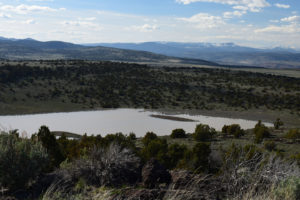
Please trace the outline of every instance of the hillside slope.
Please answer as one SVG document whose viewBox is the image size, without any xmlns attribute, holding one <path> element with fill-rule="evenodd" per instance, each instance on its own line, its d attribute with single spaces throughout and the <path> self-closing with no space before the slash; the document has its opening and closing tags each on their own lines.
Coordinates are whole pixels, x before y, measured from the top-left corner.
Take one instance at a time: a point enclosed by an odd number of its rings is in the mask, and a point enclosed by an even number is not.
<svg viewBox="0 0 300 200">
<path fill-rule="evenodd" d="M 209 60 L 215 62 L 226 65 L 237 65 L 254 66 L 274 68 L 300 68 L 300 53 L 292 49 L 275 48 L 273 49 L 259 49 L 247 47 L 239 46 L 232 43 L 215 44 L 207 43 L 187 43 L 165 42 L 148 42 L 144 43 L 107 43 L 91 44 L 87 44 L 87 46 L 96 46 L 98 45 L 117 48 L 144 51 L 161 54 L 169 56 L 181 57 L 199 59 Z"/>
<path fill-rule="evenodd" d="M 210 65 L 218 65 L 208 61 L 196 59 L 187 60 L 187 59 L 178 58 L 161 55 L 144 51 L 128 50 L 106 47 L 98 46 L 94 47 L 90 47 L 69 43 L 58 41 L 42 42 L 30 39 L 19 40 L 13 39 L 8 39 L 2 38 L 0 41 L 0 59 L 17 60 L 44 60 L 67 59 L 97 60 L 107 61 L 110 60 L 116 61 L 137 62 L 171 62 L 188 63 Z"/>
</svg>

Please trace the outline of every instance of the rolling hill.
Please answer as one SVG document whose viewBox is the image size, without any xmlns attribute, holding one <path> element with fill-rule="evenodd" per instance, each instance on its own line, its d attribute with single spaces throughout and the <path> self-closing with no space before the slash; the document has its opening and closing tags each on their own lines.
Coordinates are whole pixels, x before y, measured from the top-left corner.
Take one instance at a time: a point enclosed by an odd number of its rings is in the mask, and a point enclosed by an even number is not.
<svg viewBox="0 0 300 200">
<path fill-rule="evenodd" d="M 25 39 L 21 40 L 15 39 L 8 39 L 2 37 L 0 40 L 0 59 L 5 60 L 43 60 L 66 59 L 70 59 L 93 60 L 97 61 L 101 60 L 110 61 L 138 62 L 164 62 L 187 63 L 199 64 L 208 65 L 219 65 L 212 62 L 198 59 L 191 59 L 177 58 L 144 51 L 131 50 L 119 49 L 110 47 L 96 46 L 86 46 L 75 44 L 58 41 L 41 42 L 36 40 L 30 39 Z"/>
<path fill-rule="evenodd" d="M 151 52 L 169 56 L 182 57 L 186 58 L 201 59 L 207 60 L 225 65 L 234 65 L 255 66 L 273 68 L 300 68 L 300 52 L 293 49 L 276 48 L 270 49 L 261 49 L 239 46 L 232 43 L 223 43 L 219 44 L 205 43 L 188 43 L 166 42 L 146 42 L 144 43 L 110 43 L 88 44 L 84 44 L 87 46 L 98 46 L 98 45 L 117 48 Z"/>
</svg>

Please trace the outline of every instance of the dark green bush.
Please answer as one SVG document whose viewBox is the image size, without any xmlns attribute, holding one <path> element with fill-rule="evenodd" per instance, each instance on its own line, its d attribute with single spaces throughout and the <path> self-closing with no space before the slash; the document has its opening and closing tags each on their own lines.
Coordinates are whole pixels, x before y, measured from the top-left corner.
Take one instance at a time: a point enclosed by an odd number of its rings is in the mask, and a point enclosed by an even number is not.
<svg viewBox="0 0 300 200">
<path fill-rule="evenodd" d="M 168 147 L 167 158 L 168 159 L 166 163 L 167 163 L 167 166 L 165 166 L 169 169 L 173 169 L 176 168 L 179 162 L 179 161 L 183 159 L 185 154 L 188 150 L 186 146 L 187 145 L 181 145 L 176 143 L 174 144 L 173 144 Z"/>
<path fill-rule="evenodd" d="M 274 141 L 268 141 L 264 142 L 264 148 L 269 151 L 275 151 L 276 149 L 276 145 Z"/>
<path fill-rule="evenodd" d="M 290 139 L 294 141 L 294 142 L 299 139 L 300 139 L 300 129 L 292 129 L 287 132 L 289 133 L 286 133 L 285 137 L 288 139 Z"/>
<path fill-rule="evenodd" d="M 276 130 L 280 128 L 280 127 L 284 125 L 284 123 L 279 119 L 281 118 L 277 118 L 275 122 L 274 123 L 274 127 Z"/>
<path fill-rule="evenodd" d="M 59 166 L 62 161 L 64 161 L 65 158 L 59 144 L 58 143 L 54 135 L 50 132 L 49 128 L 45 126 L 41 126 L 37 135 L 38 139 L 42 144 L 45 149 L 46 149 L 48 154 L 49 154 L 50 161 L 49 170 L 51 170 Z"/>
<path fill-rule="evenodd" d="M 100 145 L 108 146 L 112 144 L 112 143 L 116 143 L 117 144 L 123 148 L 128 148 L 132 150 L 135 150 L 135 147 L 134 140 L 132 140 L 132 136 L 127 136 L 122 133 L 118 133 L 114 134 L 110 134 L 106 135 L 103 139 L 98 141 L 100 143 L 96 146 L 102 146 Z"/>
<path fill-rule="evenodd" d="M 245 134 L 245 131 L 242 129 L 241 128 L 239 124 L 234 124 L 230 125 L 224 125 L 222 129 L 222 133 L 226 136 L 228 135 L 232 135 L 236 138 L 239 138 Z"/>
<path fill-rule="evenodd" d="M 186 132 L 182 129 L 174 129 L 171 134 L 171 138 L 185 138 L 186 136 Z"/>
<path fill-rule="evenodd" d="M 128 137 L 132 140 L 136 140 L 137 139 L 135 133 L 130 133 Z"/>
<path fill-rule="evenodd" d="M 254 131 L 255 139 L 254 139 L 256 143 L 260 143 L 262 142 L 264 138 L 266 138 L 270 137 L 271 134 L 270 133 L 269 129 L 259 121 L 255 126 Z"/>
<path fill-rule="evenodd" d="M 209 125 L 202 124 L 198 124 L 195 129 L 195 131 L 193 135 L 194 139 L 197 141 L 207 141 L 211 140 L 216 133 L 215 129 L 208 126 Z"/>
<path fill-rule="evenodd" d="M 157 138 L 149 141 L 148 145 L 144 146 L 144 147 L 141 152 L 142 152 L 142 158 L 143 156 L 144 160 L 148 160 L 152 158 L 156 158 L 160 163 L 167 167 L 168 165 L 168 160 L 167 156 L 168 150 L 168 145 L 166 140 L 165 139 L 161 139 Z"/>
<path fill-rule="evenodd" d="M 57 140 L 58 143 L 64 156 L 65 157 L 69 160 L 71 160 L 79 158 L 80 156 L 84 156 L 89 154 L 94 147 L 102 148 L 107 147 L 114 143 L 120 146 L 120 147 L 130 149 L 135 152 L 136 151 L 135 142 L 136 137 L 134 133 L 132 133 L 128 136 L 125 135 L 121 133 L 117 133 L 115 134 L 109 134 L 104 137 L 101 137 L 101 135 L 93 136 L 87 136 L 86 134 L 82 136 L 80 140 L 69 140 L 63 135 L 58 139 Z"/>
<path fill-rule="evenodd" d="M 150 142 L 151 141 L 157 139 L 157 135 L 155 133 L 151 132 L 147 132 L 146 135 L 142 138 L 142 142 L 146 147 Z"/>
<path fill-rule="evenodd" d="M 210 166 L 209 165 L 209 161 L 211 151 L 209 143 L 201 142 L 200 142 L 194 146 L 192 150 L 187 149 L 185 150 L 183 159 L 179 160 L 178 164 L 177 162 L 177 167 L 180 168 L 185 169 L 196 172 L 197 173 L 202 172 L 209 171 Z"/>
<path fill-rule="evenodd" d="M 2 133 L 0 136 L 0 187 L 8 188 L 9 190 L 14 191 L 20 189 L 26 189 L 29 185 L 42 171 L 46 167 L 48 163 L 48 156 L 46 152 L 41 143 L 27 139 L 19 138 L 16 134 L 12 134 Z"/>
<path fill-rule="evenodd" d="M 197 144 L 196 144 L 193 149 L 192 151 L 193 153 L 193 157 L 194 167 L 196 170 L 201 172 L 206 171 L 209 169 L 209 157 L 211 152 L 210 145 L 211 144 L 201 142 Z"/>
</svg>

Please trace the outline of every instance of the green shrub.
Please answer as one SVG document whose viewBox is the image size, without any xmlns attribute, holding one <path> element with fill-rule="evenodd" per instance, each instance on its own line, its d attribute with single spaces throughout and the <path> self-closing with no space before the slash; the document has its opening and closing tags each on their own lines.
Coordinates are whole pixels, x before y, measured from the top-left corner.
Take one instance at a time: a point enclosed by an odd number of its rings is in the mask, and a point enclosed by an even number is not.
<svg viewBox="0 0 300 200">
<path fill-rule="evenodd" d="M 209 159 L 211 151 L 209 143 L 202 142 L 198 142 L 191 150 L 185 150 L 184 157 L 184 158 L 179 161 L 177 165 L 178 168 L 186 169 L 192 171 L 196 172 L 196 173 L 208 171 L 209 169 Z"/>
<path fill-rule="evenodd" d="M 226 135 L 226 136 L 228 135 L 232 135 L 236 138 L 239 138 L 245 134 L 244 130 L 242 129 L 241 128 L 239 124 L 233 124 L 231 125 L 224 125 L 222 129 L 222 133 Z"/>
<path fill-rule="evenodd" d="M 64 157 L 70 160 L 78 159 L 81 156 L 87 156 L 91 151 L 95 147 L 101 148 L 106 147 L 113 143 L 118 144 L 120 147 L 125 148 L 132 149 L 130 150 L 136 151 L 135 143 L 135 139 L 136 137 L 134 133 L 132 133 L 128 136 L 125 135 L 121 133 L 118 133 L 114 134 L 109 134 L 104 137 L 101 137 L 101 135 L 93 136 L 88 136 L 85 134 L 82 136 L 80 140 L 69 140 L 63 135 L 58 139 L 56 140 L 59 145 L 59 146 Z"/>
<path fill-rule="evenodd" d="M 274 124 L 274 128 L 277 130 L 282 126 L 285 124 L 279 119 L 281 118 L 277 118 L 275 122 L 272 124 Z"/>
<path fill-rule="evenodd" d="M 146 160 L 148 160 L 152 158 L 156 158 L 159 162 L 165 166 L 167 166 L 168 158 L 167 160 L 168 145 L 166 140 L 165 139 L 161 139 L 157 138 L 156 139 L 150 140 L 148 144 L 149 145 L 144 146 L 144 147 L 141 152 L 142 152 L 142 157 Z"/>
<path fill-rule="evenodd" d="M 167 166 L 165 166 L 169 169 L 173 169 L 176 168 L 179 162 L 179 161 L 183 159 L 185 154 L 188 149 L 187 149 L 186 145 L 181 145 L 176 143 L 174 144 L 173 144 L 168 147 L 167 158 L 168 159 L 166 163 L 167 163 Z"/>
<path fill-rule="evenodd" d="M 270 137 L 271 134 L 270 133 L 269 129 L 259 121 L 255 126 L 254 131 L 255 139 L 254 139 L 256 143 L 260 143 L 262 142 L 264 138 L 266 138 Z"/>
<path fill-rule="evenodd" d="M 186 136 L 186 132 L 182 129 L 174 129 L 171 134 L 171 138 L 185 138 Z"/>
<path fill-rule="evenodd" d="M 114 134 L 109 134 L 104 137 L 104 138 L 99 141 L 98 147 L 104 146 L 108 147 L 109 146 L 113 143 L 117 144 L 123 148 L 128 148 L 132 150 L 135 150 L 135 144 L 134 140 L 132 140 L 133 135 L 129 136 L 127 136 L 122 133 L 118 133 Z M 92 145 L 91 147 L 93 147 Z"/>
<path fill-rule="evenodd" d="M 193 135 L 194 139 L 197 141 L 202 141 L 202 142 L 211 140 L 216 133 L 215 129 L 208 126 L 209 125 L 202 124 L 198 124 L 195 129 L 195 131 Z"/>
<path fill-rule="evenodd" d="M 290 130 L 289 130 L 287 134 L 284 136 L 288 139 L 292 139 L 291 140 L 295 141 L 299 139 L 300 139 L 300 129 L 292 129 Z"/>
<path fill-rule="evenodd" d="M 49 128 L 45 126 L 41 126 L 37 135 L 38 139 L 42 144 L 45 149 L 46 149 L 48 154 L 49 154 L 50 162 L 49 169 L 47 170 L 52 170 L 53 168 L 58 167 L 61 162 L 64 161 L 65 158 L 59 144 L 56 139 L 54 135 L 50 132 Z"/>
<path fill-rule="evenodd" d="M 151 132 L 147 132 L 146 135 L 142 138 L 142 142 L 146 147 L 150 142 L 151 141 L 157 139 L 157 135 L 155 133 Z"/>
<path fill-rule="evenodd" d="M 264 142 L 264 148 L 269 151 L 273 151 L 276 150 L 276 145 L 274 141 L 268 141 Z"/>
<path fill-rule="evenodd" d="M 2 133 L 0 136 L 0 187 L 8 188 L 9 190 L 14 191 L 20 189 L 26 189 L 29 185 L 42 171 L 48 162 L 48 156 L 45 149 L 43 148 L 41 143 L 26 139 L 19 138 L 17 135 L 13 134 Z"/>
<path fill-rule="evenodd" d="M 222 132 L 223 134 L 227 134 L 228 132 L 229 125 L 228 127 L 228 125 L 224 125 L 222 128 Z"/>
<path fill-rule="evenodd" d="M 193 151 L 192 149 L 193 155 L 194 167 L 196 170 L 201 172 L 206 171 L 209 169 L 209 157 L 211 152 L 210 145 L 211 144 L 200 142 L 194 146 Z"/>
<path fill-rule="evenodd" d="M 128 137 L 132 140 L 136 140 L 137 139 L 135 133 L 130 133 Z"/>
</svg>

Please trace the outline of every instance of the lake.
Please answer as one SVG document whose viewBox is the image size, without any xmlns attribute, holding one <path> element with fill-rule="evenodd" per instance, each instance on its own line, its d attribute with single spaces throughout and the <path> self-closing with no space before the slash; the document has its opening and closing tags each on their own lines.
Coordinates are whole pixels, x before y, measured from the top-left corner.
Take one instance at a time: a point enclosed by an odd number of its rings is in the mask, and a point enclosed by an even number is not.
<svg viewBox="0 0 300 200">
<path fill-rule="evenodd" d="M 174 117 L 191 119 L 188 121 L 177 121 L 160 118 L 151 117 L 151 115 L 164 115 L 160 113 L 152 111 L 146 111 L 142 109 L 116 109 L 112 110 L 85 111 L 80 112 L 58 113 L 24 115 L 4 116 L 0 116 L 0 129 L 6 131 L 16 129 L 24 136 L 29 136 L 32 134 L 37 132 L 41 125 L 47 125 L 51 131 L 64 131 L 82 134 L 86 133 L 89 135 L 93 134 L 95 135 L 100 134 L 103 136 L 109 133 L 114 133 L 121 132 L 128 135 L 130 132 L 134 132 L 138 136 L 143 136 L 147 131 L 152 131 L 159 135 L 169 135 L 174 128 L 183 128 L 188 133 L 193 132 L 197 124 L 201 123 L 203 124 L 207 124 L 217 130 L 221 130 L 224 124 L 228 125 L 231 124 L 240 124 L 243 129 L 253 128 L 257 121 L 251 121 L 247 120 L 217 117 L 213 117 L 198 115 L 185 115 L 187 114 L 171 115 Z M 269 122 L 264 124 L 268 126 L 273 126 Z"/>
</svg>

